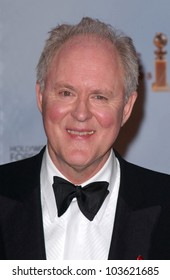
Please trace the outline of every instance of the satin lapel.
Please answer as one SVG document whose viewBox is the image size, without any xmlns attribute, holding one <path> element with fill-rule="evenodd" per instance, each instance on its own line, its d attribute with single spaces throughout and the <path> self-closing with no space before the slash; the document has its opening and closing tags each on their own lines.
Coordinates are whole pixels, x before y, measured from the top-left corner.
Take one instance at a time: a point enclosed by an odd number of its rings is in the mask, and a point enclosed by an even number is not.
<svg viewBox="0 0 170 280">
<path fill-rule="evenodd" d="M 124 234 L 127 226 L 126 224 L 130 214 L 130 210 L 129 208 L 121 197 L 119 197 L 119 200 L 118 200 L 116 213 L 114 226 L 113 227 L 113 231 L 110 248 L 108 259 L 112 260 L 116 260 L 123 259 L 124 253 L 124 249 L 126 245 L 126 240 Z"/>
<path fill-rule="evenodd" d="M 46 258 L 45 253 L 45 247 L 43 231 L 42 216 L 41 209 L 39 188 L 35 188 L 29 196 L 29 197 L 22 202 L 15 202 L 15 206 L 12 206 L 13 210 L 7 222 L 3 227 L 5 232 L 4 236 L 5 252 L 7 260 L 8 259 L 33 260 L 37 259 L 38 260 Z"/>
</svg>

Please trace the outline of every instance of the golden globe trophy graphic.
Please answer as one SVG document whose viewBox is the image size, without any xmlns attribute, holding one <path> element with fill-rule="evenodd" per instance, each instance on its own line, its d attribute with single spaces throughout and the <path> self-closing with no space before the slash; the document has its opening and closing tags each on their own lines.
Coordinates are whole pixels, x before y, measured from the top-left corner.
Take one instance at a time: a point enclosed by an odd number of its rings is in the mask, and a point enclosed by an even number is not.
<svg viewBox="0 0 170 280">
<path fill-rule="evenodd" d="M 167 83 L 167 62 L 165 56 L 167 52 L 164 49 L 168 41 L 166 35 L 162 33 L 157 33 L 154 38 L 154 43 L 157 48 L 157 49 L 155 52 L 156 55 L 155 60 L 155 81 L 152 85 L 153 92 L 154 91 L 169 91 L 170 89 L 170 88 Z"/>
</svg>

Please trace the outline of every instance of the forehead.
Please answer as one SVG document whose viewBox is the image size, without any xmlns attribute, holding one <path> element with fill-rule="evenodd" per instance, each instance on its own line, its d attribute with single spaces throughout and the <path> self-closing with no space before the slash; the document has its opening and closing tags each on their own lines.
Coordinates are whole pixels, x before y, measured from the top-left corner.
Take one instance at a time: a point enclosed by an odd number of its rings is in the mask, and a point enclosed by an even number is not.
<svg viewBox="0 0 170 280">
<path fill-rule="evenodd" d="M 104 57 L 114 58 L 114 60 L 119 60 L 119 56 L 117 51 L 114 45 L 109 40 L 98 37 L 100 36 L 92 35 L 76 35 L 67 40 L 56 52 L 54 59 L 62 56 L 64 57 L 74 55 L 81 53 L 82 58 L 84 54 L 89 55 L 93 53 L 94 58 L 98 54 Z"/>
<path fill-rule="evenodd" d="M 51 63 L 48 71 L 47 78 L 46 82 L 53 83 L 60 81 L 66 81 L 71 84 L 75 83 L 79 86 L 85 85 L 91 87 L 96 86 L 97 82 L 98 86 L 105 87 L 114 88 L 120 86 L 122 89 L 123 85 L 123 74 L 119 56 L 115 47 L 109 40 L 105 40 L 98 37 L 82 35 L 78 35 L 73 37 L 64 43 L 56 53 Z"/>
</svg>

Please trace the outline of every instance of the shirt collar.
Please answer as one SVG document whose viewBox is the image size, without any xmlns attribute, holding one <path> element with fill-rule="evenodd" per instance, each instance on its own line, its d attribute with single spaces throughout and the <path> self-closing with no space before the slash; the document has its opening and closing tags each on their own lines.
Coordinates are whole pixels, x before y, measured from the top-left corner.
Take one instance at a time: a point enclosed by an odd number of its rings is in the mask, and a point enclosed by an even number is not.
<svg viewBox="0 0 170 280">
<path fill-rule="evenodd" d="M 57 208 L 54 194 L 52 186 L 53 182 L 53 178 L 54 176 L 58 176 L 62 178 L 67 180 L 67 179 L 55 166 L 52 161 L 48 152 L 47 146 L 43 157 L 40 177 L 41 185 L 42 199 L 42 203 L 46 203 L 50 218 L 51 222 L 53 222 L 56 216 L 57 210 Z M 109 184 L 108 190 L 110 195 L 107 196 L 103 204 L 95 218 L 97 218 L 97 220 L 100 220 L 106 208 L 108 200 L 111 195 L 117 176 L 118 170 L 118 162 L 112 149 L 109 157 L 104 165 L 100 171 L 95 175 L 91 178 L 85 182 L 81 184 L 83 186 L 82 187 L 92 182 L 101 181 L 107 181 Z"/>
</svg>

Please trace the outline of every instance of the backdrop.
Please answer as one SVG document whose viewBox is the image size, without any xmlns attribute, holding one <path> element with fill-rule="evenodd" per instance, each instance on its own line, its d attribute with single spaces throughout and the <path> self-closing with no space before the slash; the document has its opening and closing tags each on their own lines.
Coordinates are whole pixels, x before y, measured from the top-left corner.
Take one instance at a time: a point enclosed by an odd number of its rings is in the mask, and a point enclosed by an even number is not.
<svg viewBox="0 0 170 280">
<path fill-rule="evenodd" d="M 139 93 L 138 101 L 132 116 L 128 123 L 122 130 L 115 146 L 122 155 L 128 160 L 145 167 L 164 172 L 170 173 L 170 91 L 168 87 L 170 83 L 170 0 L 126 0 L 16 0 L 0 0 L 0 163 L 4 163 L 21 159 L 36 154 L 46 142 L 46 138 L 44 134 L 41 118 L 36 106 L 35 91 L 35 68 L 49 30 L 60 23 L 76 23 L 84 16 L 90 16 L 104 21 L 120 29 L 133 38 L 136 47 L 140 57 L 141 63 L 141 71 Z M 158 41 L 167 52 L 164 63 L 163 68 L 167 68 L 163 76 L 167 79 L 165 86 L 155 90 L 151 85 L 156 82 L 156 74 L 159 69 L 160 65 L 155 64 L 155 50 L 158 50 L 154 43 L 154 39 L 157 33 L 161 33 L 165 35 L 159 35 Z"/>
</svg>

